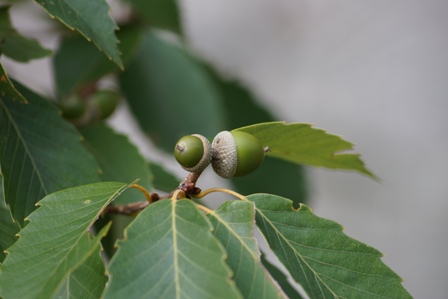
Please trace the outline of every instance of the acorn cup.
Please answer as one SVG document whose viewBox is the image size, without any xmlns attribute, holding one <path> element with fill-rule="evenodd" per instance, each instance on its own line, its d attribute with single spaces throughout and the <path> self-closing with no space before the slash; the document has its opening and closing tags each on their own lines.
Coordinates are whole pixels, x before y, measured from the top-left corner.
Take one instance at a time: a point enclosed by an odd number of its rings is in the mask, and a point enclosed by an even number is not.
<svg viewBox="0 0 448 299">
<path fill-rule="evenodd" d="M 259 140 L 254 136 L 248 133 L 240 131 L 222 131 L 215 136 L 211 145 L 209 141 L 204 136 L 196 134 L 182 137 L 176 144 L 174 152 L 175 157 L 179 164 L 186 170 L 192 172 L 201 172 L 211 163 L 214 171 L 220 176 L 224 178 L 231 178 L 237 176 L 243 176 L 253 172 L 261 165 L 264 159 L 265 150 Z"/>
</svg>

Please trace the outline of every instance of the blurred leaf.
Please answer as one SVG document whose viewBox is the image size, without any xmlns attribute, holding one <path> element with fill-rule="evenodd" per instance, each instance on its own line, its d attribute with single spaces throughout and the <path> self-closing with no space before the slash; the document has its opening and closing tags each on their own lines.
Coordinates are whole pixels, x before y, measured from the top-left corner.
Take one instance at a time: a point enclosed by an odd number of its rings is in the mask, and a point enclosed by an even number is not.
<svg viewBox="0 0 448 299">
<path fill-rule="evenodd" d="M 40 46 L 40 45 L 36 40 L 24 37 L 12 27 L 12 24 L 9 15 L 9 10 L 11 6 L 8 5 L 0 7 L 0 54 L 3 54 L 17 61 L 22 62 L 27 62 L 30 60 L 47 56 L 51 54 L 51 51 L 44 48 Z"/>
<path fill-rule="evenodd" d="M 67 38 L 63 39 L 53 59 L 53 65 L 58 95 L 65 96 L 71 93 L 81 86 L 97 81 L 106 74 L 119 71 L 118 67 L 97 50 L 94 46 L 79 35 L 74 35 Z M 125 65 L 134 56 L 141 37 L 141 29 L 134 26 L 124 26 L 116 33 L 120 41 L 119 48 L 122 54 L 122 58 Z"/>
<path fill-rule="evenodd" d="M 16 242 L 17 238 L 16 234 L 19 232 L 19 228 L 16 223 L 14 223 L 9 210 L 4 201 L 2 183 L 3 180 L 0 176 L 0 264 L 4 260 L 5 256 L 4 251 Z"/>
<path fill-rule="evenodd" d="M 213 234 L 221 241 L 227 252 L 228 256 L 227 262 L 234 272 L 234 279 L 237 286 L 241 292 L 244 298 L 286 298 L 276 284 L 265 270 L 260 261 L 260 254 L 257 243 L 253 235 L 255 211 L 253 203 L 246 201 L 227 201 L 214 211 L 210 211 L 208 216 L 214 228 Z"/>
<path fill-rule="evenodd" d="M 150 135 L 154 141 L 167 151 L 172 152 L 177 141 L 182 136 L 195 133 L 213 137 L 223 126 L 223 118 L 221 110 L 219 94 L 204 68 L 188 55 L 186 51 L 161 39 L 154 32 L 146 32 L 142 40 L 139 52 L 135 59 L 124 72 L 120 74 L 120 82 L 123 93 L 126 97 L 132 110 L 144 131 Z"/>
<path fill-rule="evenodd" d="M 128 0 L 135 9 L 135 11 L 139 14 L 152 26 L 170 30 L 181 34 L 181 25 L 178 4 L 176 0 Z"/>
<path fill-rule="evenodd" d="M 19 234 L 20 238 L 9 250 L 6 258 L 0 269 L 0 283 L 2 287 L 0 296 L 4 298 L 52 298 L 66 278 L 90 256 L 99 249 L 101 237 L 107 232 L 108 226 L 99 233 L 97 237 L 92 238 L 88 230 L 104 208 L 129 186 L 122 183 L 97 183 L 72 188 L 53 193 L 47 196 L 39 202 L 40 207 L 28 217 L 29 223 Z"/>
<path fill-rule="evenodd" d="M 248 176 L 232 178 L 231 181 L 235 186 L 238 192 L 245 194 L 259 193 L 260 192 L 280 195 L 290 198 L 294 200 L 294 205 L 298 207 L 299 202 L 303 203 L 307 202 L 308 194 L 306 176 L 306 171 L 303 166 L 294 164 L 278 159 L 274 159 L 266 157 L 261 167 L 256 171 Z M 254 95 L 246 88 L 237 81 L 223 78 L 216 74 L 213 70 L 209 69 L 209 73 L 214 80 L 221 93 L 223 99 L 224 113 L 227 117 L 227 122 L 230 128 L 236 128 L 258 123 L 266 122 L 275 120 L 275 117 L 257 101 Z"/>
<path fill-rule="evenodd" d="M 263 265 L 273 278 L 280 286 L 285 293 L 288 297 L 289 298 L 295 298 L 299 299 L 303 298 L 297 291 L 297 290 L 293 288 L 288 280 L 286 275 L 275 266 L 268 261 L 262 253 L 261 260 Z"/>
<path fill-rule="evenodd" d="M 364 162 L 360 159 L 360 155 L 356 153 L 346 153 L 353 149 L 353 144 L 345 140 L 338 136 L 330 134 L 323 130 L 314 128 L 310 124 L 296 123 L 288 124 L 284 122 L 269 122 L 236 129 L 237 130 L 244 131 L 257 137 L 264 146 L 268 146 L 270 150 L 267 155 L 274 157 L 281 158 L 292 162 L 311 166 L 324 167 L 332 169 L 350 170 L 356 171 L 378 180 L 376 176 L 366 168 Z"/>
<path fill-rule="evenodd" d="M 98 171 L 99 167 L 91 154 L 82 146 L 79 133 L 69 124 L 62 119 L 54 105 L 33 92 L 15 82 L 16 87 L 28 100 L 28 105 L 12 101 L 8 96 L 1 96 L 0 101 L 0 162 L 4 179 L 4 194 L 7 202 L 10 206 L 13 215 L 19 225 L 23 226 L 25 217 L 35 209 L 35 203 L 44 196 L 57 190 L 99 181 Z"/>
<path fill-rule="evenodd" d="M 170 192 L 176 189 L 179 185 L 182 180 L 173 174 L 169 172 L 164 168 L 161 165 L 151 162 L 147 164 L 150 170 L 150 171 L 153 175 L 153 184 L 155 189 L 167 192 Z"/>
<path fill-rule="evenodd" d="M 1 63 L 0 64 L 0 96 L 1 98 L 8 97 L 13 100 L 15 100 L 22 103 L 27 103 L 27 101 L 23 96 L 15 87 L 8 76 Z"/>
<path fill-rule="evenodd" d="M 69 274 L 64 283 L 60 288 L 58 293 L 54 298 L 71 298 L 94 299 L 100 298 L 107 280 L 107 276 L 105 274 L 105 267 L 101 255 L 100 249 L 99 249 L 89 257 L 73 272 Z"/>
<path fill-rule="evenodd" d="M 105 124 L 93 124 L 79 129 L 84 138 L 86 147 L 94 156 L 98 162 L 101 169 L 101 179 L 104 181 L 115 181 L 130 182 L 139 179 L 138 184 L 150 191 L 153 189 L 151 178 L 152 176 L 144 158 L 140 154 L 137 148 L 130 142 L 127 136 L 117 133 Z M 119 197 L 114 203 L 119 204 L 124 204 L 141 200 L 140 196 L 135 197 L 135 193 L 128 192 Z"/>
<path fill-rule="evenodd" d="M 56 18 L 69 28 L 73 30 L 75 29 L 79 32 L 89 41 L 93 42 L 99 50 L 103 51 L 105 55 L 123 70 L 123 65 L 117 44 L 118 40 L 114 32 L 118 28 L 115 22 L 109 15 L 109 7 L 106 1 L 102 0 L 79 0 L 75 1 L 65 0 L 36 0 L 47 12 L 50 16 Z"/>
<path fill-rule="evenodd" d="M 272 121 L 276 118 L 257 101 L 256 98 L 249 90 L 236 80 L 224 78 L 208 67 L 207 70 L 210 77 L 212 78 L 215 85 L 218 89 L 221 95 L 223 103 L 223 112 L 226 116 L 230 127 L 235 128 L 246 126 L 257 123 Z"/>
<path fill-rule="evenodd" d="M 382 254 L 377 250 L 347 236 L 342 231 L 342 226 L 332 221 L 315 216 L 307 206 L 301 205 L 299 210 L 292 209 L 292 200 L 269 194 L 256 194 L 246 197 L 256 205 L 256 222 L 271 248 L 293 277 L 305 290 L 311 298 L 412 298 L 402 285 L 402 279 L 381 261 Z"/>
<path fill-rule="evenodd" d="M 209 222 L 190 200 L 172 200 L 168 199 L 155 202 L 143 210 L 127 228 L 125 232 L 125 240 L 118 243 L 118 250 L 112 259 L 109 268 L 110 280 L 107 285 L 104 298 L 242 298 L 231 279 L 231 271 L 225 263 L 225 252 L 218 240 L 211 234 L 211 226 Z"/>
</svg>

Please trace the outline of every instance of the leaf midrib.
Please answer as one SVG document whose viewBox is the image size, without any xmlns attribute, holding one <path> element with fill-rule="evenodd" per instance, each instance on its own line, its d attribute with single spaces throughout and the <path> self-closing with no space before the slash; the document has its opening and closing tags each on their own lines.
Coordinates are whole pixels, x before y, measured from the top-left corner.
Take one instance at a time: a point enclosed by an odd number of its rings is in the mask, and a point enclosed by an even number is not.
<svg viewBox="0 0 448 299">
<path fill-rule="evenodd" d="M 340 298 L 339 296 L 332 291 L 329 287 L 322 279 L 318 273 L 306 262 L 302 256 L 288 241 L 277 229 L 261 210 L 256 207 L 255 207 L 257 212 L 261 215 L 266 222 L 270 224 L 270 225 L 274 230 L 277 236 L 284 240 L 285 243 L 292 249 L 296 256 L 300 258 L 300 259 L 308 268 L 314 275 L 322 284 L 329 291 L 333 294 L 335 298 Z"/>
<path fill-rule="evenodd" d="M 255 261 L 259 261 L 259 256 L 258 256 L 251 250 L 240 236 L 228 225 L 227 224 L 216 212 L 217 211 L 211 211 L 210 214 L 211 214 L 222 224 L 227 228 L 229 232 L 231 232 L 233 236 L 237 238 L 243 246 L 253 257 Z"/>
<path fill-rule="evenodd" d="M 174 279 L 176 298 L 180 298 L 181 293 L 180 292 L 179 274 L 178 253 L 177 235 L 176 218 L 176 206 L 177 202 L 176 198 L 171 200 L 172 206 L 172 216 L 171 214 L 172 219 L 172 223 L 173 243 L 173 261 L 174 275 Z"/>
<path fill-rule="evenodd" d="M 102 208 L 100 208 L 96 214 L 89 223 L 83 233 L 79 234 L 80 235 L 76 238 L 72 238 L 76 240 L 69 248 L 64 255 L 64 259 L 61 259 L 61 262 L 57 264 L 57 266 L 53 268 L 52 274 L 57 273 L 63 265 L 67 262 L 66 259 L 71 253 L 78 245 L 80 241 L 84 236 L 88 239 L 88 230 L 98 216 L 101 212 Z M 101 238 L 98 234 L 93 240 L 89 240 L 89 246 L 92 246 L 86 252 L 80 260 L 68 269 L 66 275 L 61 280 L 59 285 L 66 279 L 67 279 L 72 272 L 69 271 L 72 269 L 77 269 L 76 265 L 81 264 L 88 256 L 90 252 L 94 250 Z M 116 191 L 111 195 L 108 198 L 102 205 L 103 208 L 111 201 L 117 197 L 120 193 L 128 187 L 127 184 Z M 46 285 L 41 289 L 40 296 L 41 292 L 45 291 Z M 90 244 L 93 242 L 97 242 L 97 244 Z M 49 281 L 46 282 L 49 283 Z"/>
<path fill-rule="evenodd" d="M 39 179 L 41 185 L 46 195 L 48 192 L 42 178 L 37 166 L 25 140 L 20 131 L 18 126 L 14 120 L 13 116 L 10 114 L 9 110 L 4 104 L 3 100 L 0 100 L 0 103 L 9 119 L 17 134 L 30 160 L 33 167 L 34 172 L 36 173 Z"/>
</svg>

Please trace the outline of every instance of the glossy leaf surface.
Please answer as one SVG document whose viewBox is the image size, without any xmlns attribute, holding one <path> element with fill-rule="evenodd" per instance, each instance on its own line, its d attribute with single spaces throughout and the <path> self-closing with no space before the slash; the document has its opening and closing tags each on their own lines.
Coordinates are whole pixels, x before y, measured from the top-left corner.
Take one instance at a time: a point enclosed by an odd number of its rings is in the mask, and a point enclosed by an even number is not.
<svg viewBox="0 0 448 299">
<path fill-rule="evenodd" d="M 100 51 L 104 52 L 104 54 L 121 68 L 123 68 L 123 65 L 118 47 L 118 40 L 114 32 L 118 28 L 115 22 L 109 15 L 109 7 L 106 1 L 100 0 L 79 0 L 75 1 L 65 0 L 37 0 L 36 2 L 44 8 L 50 16 L 54 17 L 71 29 L 75 29 L 83 35 L 88 41 L 92 41 Z"/>
<path fill-rule="evenodd" d="M 88 230 L 104 208 L 122 192 L 128 187 L 124 183 L 97 183 L 67 189 L 50 194 L 39 202 L 40 207 L 28 217 L 29 223 L 25 228 L 20 231 L 18 240 L 9 250 L 6 258 L 0 269 L 1 297 L 6 298 L 50 298 L 54 296 L 67 277 L 74 271 L 90 256 L 99 249 L 101 236 L 107 231 L 108 226 L 93 239 Z"/>
<path fill-rule="evenodd" d="M 112 260 L 109 268 L 110 280 L 106 289 L 105 298 L 242 298 L 231 279 L 232 273 L 224 261 L 225 252 L 221 245 L 211 232 L 211 225 L 205 216 L 196 208 L 191 200 L 172 200 L 168 199 L 155 202 L 142 211 L 133 222 L 126 228 L 124 241 L 118 243 L 118 250 Z"/>
<path fill-rule="evenodd" d="M 211 211 L 208 216 L 214 227 L 213 233 L 221 242 L 226 249 L 228 256 L 228 262 L 234 273 L 234 279 L 244 298 L 253 298 L 255 299 L 286 298 L 282 292 L 272 279 L 261 263 L 260 258 L 260 254 L 257 243 L 253 236 L 255 215 L 253 203 L 246 201 L 229 201 L 224 203 L 214 211 Z"/>
<path fill-rule="evenodd" d="M 105 268 L 104 263 L 101 257 L 101 252 L 99 249 L 90 256 L 74 271 L 68 275 L 55 298 L 71 298 L 94 299 L 100 298 L 107 280 L 107 276 L 105 274 Z"/>
<path fill-rule="evenodd" d="M 349 237 L 343 233 L 342 226 L 333 221 L 315 216 L 307 206 L 303 205 L 297 210 L 293 209 L 291 200 L 274 195 L 264 194 L 256 194 L 246 197 L 256 205 L 256 222 L 273 251 L 298 283 L 302 286 L 311 298 L 412 298 L 402 285 L 402 279 L 381 261 L 383 255 L 377 250 Z"/>
<path fill-rule="evenodd" d="M 261 258 L 262 264 L 279 285 L 288 297 L 289 298 L 296 298 L 298 299 L 303 298 L 301 294 L 293 287 L 292 287 L 290 282 L 288 281 L 288 277 L 279 269 L 273 264 L 271 263 L 262 255 Z"/>
<path fill-rule="evenodd" d="M 338 136 L 330 134 L 323 130 L 312 127 L 310 124 L 277 122 L 268 122 L 235 129 L 237 130 L 244 131 L 257 137 L 263 145 L 269 147 L 269 151 L 267 155 L 278 158 L 284 159 L 292 162 L 311 166 L 322 167 L 333 169 L 356 171 L 375 179 L 378 179 L 372 172 L 367 169 L 359 154 L 350 152 L 353 148 L 353 144 L 345 140 Z"/>
<path fill-rule="evenodd" d="M 138 179 L 138 184 L 150 191 L 153 189 L 151 178 L 152 176 L 143 157 L 139 153 L 137 148 L 132 144 L 126 136 L 116 132 L 105 124 L 93 124 L 82 128 L 80 131 L 84 138 L 84 143 L 89 151 L 92 153 L 98 162 L 101 169 L 101 176 L 102 181 L 114 181 L 129 182 Z M 127 192 L 118 198 L 114 203 L 121 204 L 142 200 L 142 193 L 133 190 L 137 192 Z"/>
<path fill-rule="evenodd" d="M 98 172 L 99 168 L 93 157 L 82 145 L 80 141 L 81 137 L 74 127 L 63 120 L 60 116 L 55 106 L 40 96 L 15 82 L 16 87 L 28 99 L 28 105 L 13 101 L 8 96 L 0 98 L 0 160 L 4 181 L 4 195 L 16 220 L 22 226 L 25 217 L 35 209 L 35 203 L 49 193 L 66 188 L 99 181 Z"/>
</svg>

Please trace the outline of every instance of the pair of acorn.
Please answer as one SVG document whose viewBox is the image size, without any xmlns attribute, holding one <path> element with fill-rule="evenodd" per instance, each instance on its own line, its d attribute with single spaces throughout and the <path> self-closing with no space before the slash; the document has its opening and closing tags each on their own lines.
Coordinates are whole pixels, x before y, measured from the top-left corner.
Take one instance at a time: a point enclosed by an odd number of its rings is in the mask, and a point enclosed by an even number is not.
<svg viewBox="0 0 448 299">
<path fill-rule="evenodd" d="M 244 176 L 256 170 L 263 162 L 265 152 L 269 149 L 266 147 L 264 148 L 258 139 L 254 136 L 248 133 L 241 131 L 222 131 L 215 136 L 211 144 L 206 137 L 198 134 L 188 135 L 181 138 L 177 143 L 174 150 L 175 157 L 178 163 L 187 171 L 201 173 L 211 163 L 214 170 L 220 176 L 224 178 L 231 178 L 235 176 Z"/>
</svg>

